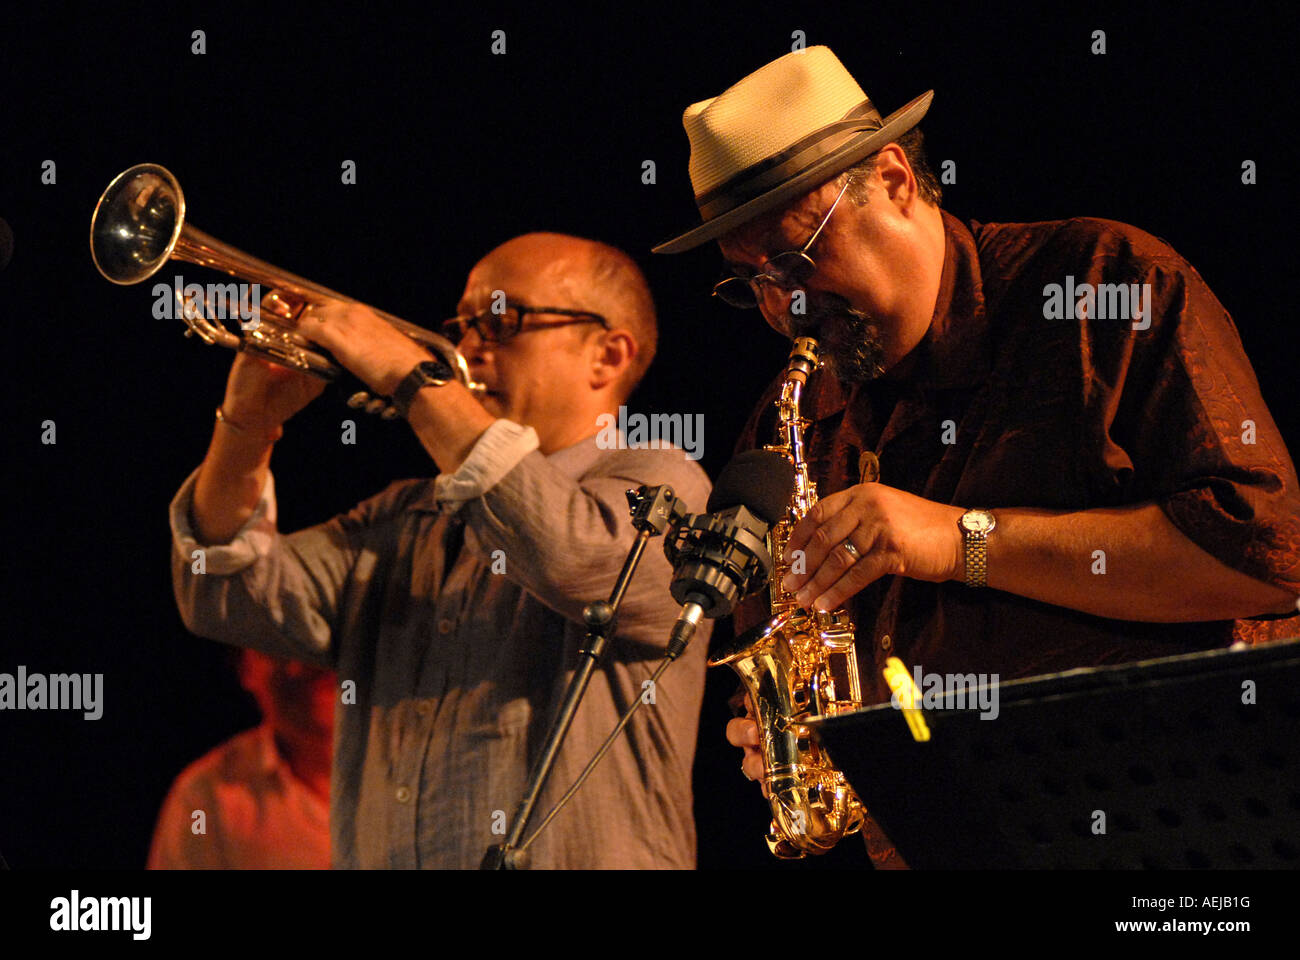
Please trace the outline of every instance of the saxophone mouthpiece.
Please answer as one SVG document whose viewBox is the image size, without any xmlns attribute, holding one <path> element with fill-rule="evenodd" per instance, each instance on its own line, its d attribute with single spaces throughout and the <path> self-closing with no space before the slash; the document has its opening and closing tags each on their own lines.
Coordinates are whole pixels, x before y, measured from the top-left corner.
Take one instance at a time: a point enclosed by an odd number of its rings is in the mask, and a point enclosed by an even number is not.
<svg viewBox="0 0 1300 960">
<path fill-rule="evenodd" d="M 802 385 L 806 385 L 807 380 L 819 365 L 819 346 L 817 340 L 811 337 L 798 337 L 794 341 L 788 360 L 786 375 L 787 380 L 796 380 Z"/>
</svg>

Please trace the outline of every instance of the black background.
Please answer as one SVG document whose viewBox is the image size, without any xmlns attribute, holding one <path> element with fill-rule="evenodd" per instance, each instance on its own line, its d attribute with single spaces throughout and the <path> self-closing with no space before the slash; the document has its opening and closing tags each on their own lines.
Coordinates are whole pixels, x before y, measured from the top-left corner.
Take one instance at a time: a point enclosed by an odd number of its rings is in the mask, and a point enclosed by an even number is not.
<svg viewBox="0 0 1300 960">
<path fill-rule="evenodd" d="M 113 175 L 139 161 L 162 163 L 179 177 L 193 222 L 223 241 L 398 315 L 428 325 L 452 313 L 470 265 L 505 238 L 539 228 L 595 237 L 625 248 L 644 264 L 661 311 L 660 355 L 632 408 L 705 414 L 704 467 L 716 477 L 757 395 L 785 358 L 785 342 L 760 320 L 706 298 L 721 266 L 715 248 L 653 259 L 648 248 L 694 222 L 680 112 L 790 49 L 792 30 L 831 47 L 886 114 L 930 87 L 937 95 L 924 125 L 934 167 L 954 159 L 958 182 L 945 186 L 945 207 L 963 219 L 1014 221 L 1096 216 L 1131 222 L 1165 239 L 1196 266 L 1234 317 L 1272 413 L 1293 450 L 1300 435 L 1294 340 L 1291 182 L 1296 168 L 1293 32 L 1285 6 L 1090 8 L 983 6 L 977 11 L 895 5 L 519 6 L 398 14 L 373 5 L 277 11 L 262 5 L 201 12 L 51 8 L 3 15 L 0 212 L 16 233 L 14 260 L 0 277 L 6 478 L 0 671 L 105 673 L 104 718 L 92 723 L 62 712 L 0 714 L 0 848 L 12 867 L 138 867 L 144 863 L 154 816 L 171 779 L 188 763 L 257 717 L 214 644 L 191 637 L 180 622 L 171 593 L 166 503 L 204 453 L 232 355 L 181 338 L 179 326 L 152 320 L 149 287 L 114 288 L 95 273 L 86 245 L 92 206 Z M 429 473 L 428 458 L 405 427 L 357 416 L 358 444 L 339 444 L 339 421 L 353 415 L 329 392 L 292 422 L 273 459 L 283 531 L 322 521 L 399 478 Z M 767 811 L 722 736 L 732 672 L 712 672 L 696 760 L 700 866 L 774 867 L 760 839 Z M 792 869 L 866 863 L 860 845 L 850 841 L 824 861 Z M 507 55 L 489 53 L 494 29 L 507 31 Z M 190 54 L 193 29 L 206 30 L 207 55 Z M 357 162 L 357 185 L 340 184 L 342 161 Z M 1107 54 L 1091 55 L 1092 30 L 1106 30 Z M 1258 164 L 1258 185 L 1241 184 L 1241 162 Z M 39 442 L 44 420 L 57 422 L 57 445 Z M 218 278 L 184 263 L 176 271 L 201 282 Z M 57 184 L 40 183 L 44 160 L 57 163 Z M 642 161 L 656 161 L 657 184 L 642 184 Z"/>
</svg>

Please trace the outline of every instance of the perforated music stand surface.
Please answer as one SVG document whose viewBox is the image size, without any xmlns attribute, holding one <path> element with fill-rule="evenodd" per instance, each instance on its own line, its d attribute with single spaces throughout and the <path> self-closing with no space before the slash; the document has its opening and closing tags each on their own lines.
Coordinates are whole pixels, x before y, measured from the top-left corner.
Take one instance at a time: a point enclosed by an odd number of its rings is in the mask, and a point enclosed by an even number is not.
<svg viewBox="0 0 1300 960">
<path fill-rule="evenodd" d="M 1069 869 L 1300 868 L 1300 639 L 1237 651 L 1213 651 L 1112 667 L 1083 669 L 999 684 L 997 719 L 981 720 L 978 708 L 925 710 L 931 740 L 915 742 L 902 714 L 888 703 L 816 723 L 828 752 L 911 867 L 925 869 L 1065 868 Z M 1244 683 L 1253 680 L 1255 705 L 1243 704 Z M 1104 813 L 1104 834 L 1094 832 L 1097 811 Z"/>
</svg>

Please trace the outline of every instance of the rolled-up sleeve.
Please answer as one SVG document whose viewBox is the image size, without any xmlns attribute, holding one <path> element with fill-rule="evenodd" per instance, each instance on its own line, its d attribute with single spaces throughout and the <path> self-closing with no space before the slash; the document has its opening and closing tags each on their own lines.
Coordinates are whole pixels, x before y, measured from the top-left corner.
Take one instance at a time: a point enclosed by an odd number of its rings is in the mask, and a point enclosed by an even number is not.
<svg viewBox="0 0 1300 960">
<path fill-rule="evenodd" d="M 1293 462 L 1260 392 L 1258 382 L 1230 316 L 1191 265 L 1165 246 L 1163 254 L 1140 262 L 1138 271 L 1105 280 L 1150 285 L 1150 329 L 1143 330 L 1119 320 L 1089 319 L 1083 323 L 1085 424 L 1100 431 L 1086 437 L 1103 483 L 1128 503 L 1154 499 L 1181 533 L 1229 567 L 1300 595 L 1300 491 Z"/>
<path fill-rule="evenodd" d="M 454 513 L 465 503 L 481 496 L 491 489 L 527 455 L 539 447 L 536 431 L 503 418 L 494 422 L 478 439 L 463 463 L 455 472 L 438 476 L 434 482 L 435 497 L 447 512 Z"/>
<path fill-rule="evenodd" d="M 371 521 L 378 497 L 319 525 L 286 535 L 277 532 L 274 483 L 270 473 L 255 512 L 227 545 L 200 544 L 191 525 L 191 510 L 198 469 L 186 479 L 170 505 L 173 587 L 178 609 L 187 628 L 199 636 L 332 667 L 335 654 L 332 645 L 342 591 L 356 559 L 365 525 Z"/>
<path fill-rule="evenodd" d="M 184 482 L 170 505 L 169 518 L 174 546 L 182 555 L 201 562 L 205 572 L 222 575 L 238 573 L 269 552 L 276 534 L 277 510 L 273 478 L 269 470 L 259 501 L 253 513 L 227 545 L 204 545 L 199 542 L 191 522 L 191 511 L 199 472 L 197 468 Z"/>
<path fill-rule="evenodd" d="M 486 551 L 499 551 L 509 577 L 557 613 L 581 624 L 584 605 L 607 597 L 635 537 L 625 492 L 643 485 L 670 484 L 687 509 L 703 511 L 711 487 L 706 473 L 679 448 L 612 451 L 577 478 L 565 468 L 564 454 L 549 457 L 534 448 L 521 452 L 528 442 L 503 427 L 497 437 L 515 462 L 502 473 L 498 462 L 495 482 L 472 497 L 447 506 L 459 506 Z M 619 614 L 620 633 L 634 633 L 657 647 L 668 639 L 664 613 L 673 606 L 668 587 L 673 573 L 662 552 L 662 537 L 649 543 L 643 561 L 625 596 Z M 458 490 L 454 478 L 438 486 L 440 500 Z M 490 429 L 480 444 L 493 434 Z"/>
</svg>

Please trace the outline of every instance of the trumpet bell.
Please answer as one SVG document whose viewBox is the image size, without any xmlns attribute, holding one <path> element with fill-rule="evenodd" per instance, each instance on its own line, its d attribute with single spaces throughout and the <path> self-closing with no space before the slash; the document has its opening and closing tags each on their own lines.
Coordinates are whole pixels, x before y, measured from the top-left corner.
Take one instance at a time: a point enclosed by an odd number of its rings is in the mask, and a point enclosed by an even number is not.
<svg viewBox="0 0 1300 960">
<path fill-rule="evenodd" d="M 154 164 L 141 164 L 124 171 L 113 180 L 103 194 L 92 216 L 90 241 L 92 260 L 101 274 L 115 284 L 128 285 L 143 281 L 159 270 L 171 256 L 182 233 L 185 213 L 184 197 L 177 179 L 165 168 Z"/>
<path fill-rule="evenodd" d="M 305 307 L 333 301 L 358 302 L 323 286 L 260 260 L 187 224 L 185 198 L 176 177 L 163 166 L 147 163 L 133 166 L 113 179 L 100 198 L 92 216 L 90 239 L 92 260 L 103 277 L 118 285 L 136 284 L 154 275 L 171 259 L 190 262 L 266 288 L 275 307 L 236 334 L 205 316 L 194 304 L 181 301 L 181 315 L 190 330 L 207 343 L 252 352 L 278 363 L 331 382 L 346 373 L 327 352 L 316 348 L 295 330 L 295 320 Z M 367 307 L 386 322 L 419 344 L 448 367 L 452 376 L 478 397 L 486 391 L 483 384 L 472 380 L 466 359 L 446 337 L 374 308 Z M 387 415 L 387 401 L 361 392 L 366 410 Z"/>
</svg>

